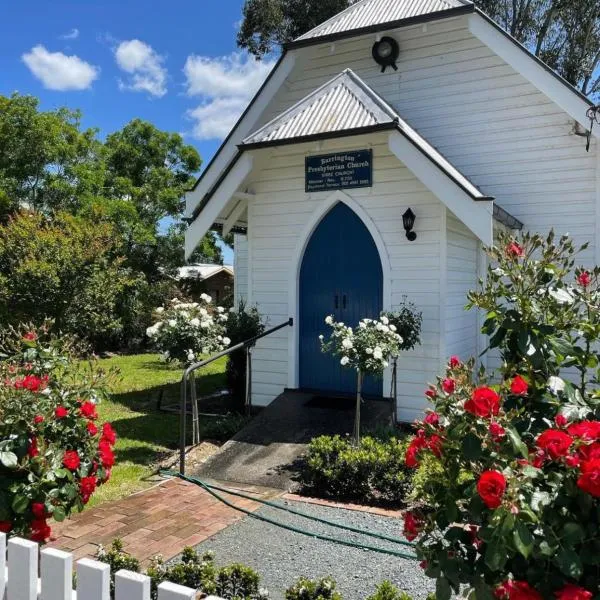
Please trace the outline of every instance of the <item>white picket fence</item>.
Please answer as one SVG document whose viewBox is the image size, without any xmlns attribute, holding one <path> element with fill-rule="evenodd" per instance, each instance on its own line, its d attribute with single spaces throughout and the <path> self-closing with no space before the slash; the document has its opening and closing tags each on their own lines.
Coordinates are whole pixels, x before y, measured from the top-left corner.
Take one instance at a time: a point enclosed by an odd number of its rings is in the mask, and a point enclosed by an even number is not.
<svg viewBox="0 0 600 600">
<path fill-rule="evenodd" d="M 82 559 L 76 562 L 76 591 L 72 589 L 73 579 L 73 558 L 71 554 L 56 549 L 48 548 L 40 551 L 37 543 L 14 537 L 7 540 L 5 534 L 0 533 L 0 600 L 110 600 L 110 568 L 107 564 L 88 559 Z M 142 574 L 121 570 L 115 574 L 115 600 L 150 600 L 150 578 Z M 195 590 L 165 581 L 158 588 L 158 600 L 192 600 L 197 596 Z M 206 600 L 221 600 L 213 597 Z"/>
</svg>

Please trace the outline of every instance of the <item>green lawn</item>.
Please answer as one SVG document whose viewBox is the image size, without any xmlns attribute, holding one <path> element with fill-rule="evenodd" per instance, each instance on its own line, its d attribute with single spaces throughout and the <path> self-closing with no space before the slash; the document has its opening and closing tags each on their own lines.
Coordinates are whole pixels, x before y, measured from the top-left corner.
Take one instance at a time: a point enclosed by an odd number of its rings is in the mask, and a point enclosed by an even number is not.
<svg viewBox="0 0 600 600">
<path fill-rule="evenodd" d="M 123 497 L 151 485 L 156 481 L 156 465 L 178 447 L 179 435 L 179 421 L 177 415 L 157 411 L 157 402 L 160 390 L 164 389 L 163 402 L 175 403 L 179 397 L 179 384 L 182 374 L 182 368 L 160 362 L 158 355 L 145 354 L 141 355 L 123 356 L 98 361 L 102 369 L 117 368 L 120 372 L 119 380 L 112 387 L 112 399 L 99 404 L 99 422 L 110 421 L 117 432 L 116 463 L 109 483 L 99 488 L 89 504 L 93 505 Z M 198 377 L 198 394 L 207 394 L 225 387 L 225 358 L 206 367 Z M 216 432 L 212 423 L 205 423 L 205 435 L 218 437 L 228 435 L 222 426 Z M 212 425 L 213 431 L 207 430 Z"/>
</svg>

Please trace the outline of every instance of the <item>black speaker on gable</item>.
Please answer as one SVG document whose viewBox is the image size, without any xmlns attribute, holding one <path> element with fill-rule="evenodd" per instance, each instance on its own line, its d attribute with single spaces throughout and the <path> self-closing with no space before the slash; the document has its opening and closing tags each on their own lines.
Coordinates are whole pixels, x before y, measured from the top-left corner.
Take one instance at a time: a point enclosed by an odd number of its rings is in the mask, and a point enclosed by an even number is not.
<svg viewBox="0 0 600 600">
<path fill-rule="evenodd" d="M 399 56 L 400 49 L 397 40 L 387 36 L 382 38 L 373 45 L 372 54 L 375 61 L 382 67 L 381 72 L 384 73 L 387 67 L 391 67 L 397 71 L 398 69 L 396 62 Z"/>
</svg>

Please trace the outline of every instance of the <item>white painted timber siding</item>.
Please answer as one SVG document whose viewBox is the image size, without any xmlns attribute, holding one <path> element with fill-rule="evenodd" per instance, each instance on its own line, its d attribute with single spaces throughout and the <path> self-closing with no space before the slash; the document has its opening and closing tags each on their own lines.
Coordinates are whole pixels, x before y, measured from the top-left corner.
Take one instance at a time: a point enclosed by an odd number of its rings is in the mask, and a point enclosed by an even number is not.
<svg viewBox="0 0 600 600">
<path fill-rule="evenodd" d="M 234 302 L 238 307 L 240 300 L 248 301 L 248 247 L 246 235 L 236 234 L 234 236 Z"/>
<path fill-rule="evenodd" d="M 446 359 L 453 355 L 459 356 L 463 361 L 478 355 L 478 323 L 476 310 L 465 311 L 467 292 L 477 289 L 477 281 L 478 241 L 468 229 L 453 214 L 448 211 L 447 216 L 447 265 L 446 284 L 447 290 L 445 311 Z"/>
<path fill-rule="evenodd" d="M 400 115 L 485 193 L 496 197 L 498 204 L 523 222 L 527 229 L 544 233 L 553 227 L 559 234 L 570 233 L 578 243 L 591 242 L 590 248 L 580 259 L 588 264 L 600 256 L 596 236 L 600 229 L 597 214 L 597 179 L 599 175 L 596 143 L 587 154 L 584 139 L 573 134 L 573 119 L 469 32 L 467 16 L 452 19 L 394 30 L 390 33 L 398 40 L 401 49 L 397 72 L 390 70 L 382 74 L 372 60 L 371 51 L 375 36 L 369 35 L 301 49 L 294 69 L 259 121 L 264 124 L 346 68 L 350 68 L 397 110 Z"/>
<path fill-rule="evenodd" d="M 374 154 L 373 188 L 344 190 L 368 215 L 383 241 L 391 268 L 390 297 L 390 308 L 396 307 L 405 295 L 419 306 L 424 315 L 423 344 L 412 352 L 402 355 L 399 368 L 399 419 L 409 421 L 415 418 L 425 405 L 423 393 L 427 382 L 434 380 L 440 366 L 440 340 L 444 338 L 440 329 L 440 245 L 445 242 L 445 232 L 441 228 L 444 206 L 389 151 L 387 134 L 379 134 L 358 138 L 349 138 L 316 144 L 305 144 L 261 151 L 262 170 L 255 172 L 251 185 L 256 194 L 249 204 L 250 287 L 249 296 L 273 326 L 297 315 L 289 297 L 290 274 L 297 271 L 296 250 L 313 216 L 330 196 L 329 192 L 306 194 L 304 188 L 304 155 L 372 147 Z M 253 402 L 258 405 L 268 404 L 289 385 L 293 385 L 296 369 L 288 351 L 292 330 L 286 329 L 260 341 L 253 355 Z M 402 223 L 402 215 L 409 206 L 416 214 L 417 242 L 407 241 Z"/>
</svg>

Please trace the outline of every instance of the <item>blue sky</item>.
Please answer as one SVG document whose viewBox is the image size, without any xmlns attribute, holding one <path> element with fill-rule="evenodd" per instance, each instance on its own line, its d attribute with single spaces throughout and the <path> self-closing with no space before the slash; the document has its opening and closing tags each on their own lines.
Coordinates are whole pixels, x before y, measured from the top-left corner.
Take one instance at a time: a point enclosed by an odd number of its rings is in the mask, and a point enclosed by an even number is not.
<svg viewBox="0 0 600 600">
<path fill-rule="evenodd" d="M 116 130 L 135 117 L 151 121 L 159 128 L 183 134 L 187 142 L 196 145 L 206 164 L 272 66 L 269 60 L 258 62 L 239 52 L 235 45 L 236 28 L 241 16 L 242 0 L 179 0 L 152 2 L 137 0 L 90 0 L 66 1 L 29 0 L 29 2 L 4 2 L 0 25 L 0 94 L 8 95 L 15 91 L 40 97 L 42 110 L 65 106 L 82 109 L 84 127 L 99 127 L 101 136 Z"/>
</svg>

